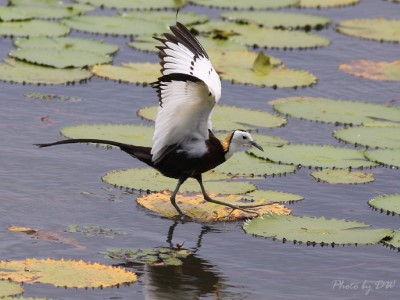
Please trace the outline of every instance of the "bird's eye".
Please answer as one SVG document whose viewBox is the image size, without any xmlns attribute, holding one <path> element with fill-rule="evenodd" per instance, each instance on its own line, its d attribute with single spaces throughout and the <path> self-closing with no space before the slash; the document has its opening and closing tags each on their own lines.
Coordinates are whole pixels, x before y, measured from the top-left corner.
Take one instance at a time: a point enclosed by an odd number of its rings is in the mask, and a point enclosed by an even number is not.
<svg viewBox="0 0 400 300">
<path fill-rule="evenodd" d="M 244 141 L 245 140 L 247 139 L 247 136 L 244 136 L 242 137 Z"/>
</svg>

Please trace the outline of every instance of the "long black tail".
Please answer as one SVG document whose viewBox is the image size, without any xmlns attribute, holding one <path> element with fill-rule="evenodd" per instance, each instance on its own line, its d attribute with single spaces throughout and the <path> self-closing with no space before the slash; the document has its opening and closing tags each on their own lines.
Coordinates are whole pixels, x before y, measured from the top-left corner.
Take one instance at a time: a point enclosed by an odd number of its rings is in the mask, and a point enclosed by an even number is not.
<svg viewBox="0 0 400 300">
<path fill-rule="evenodd" d="M 108 140 L 94 139 L 66 139 L 68 140 L 63 140 L 52 143 L 38 144 L 34 144 L 40 148 L 48 147 L 56 145 L 70 144 L 79 143 L 91 143 L 109 145 L 119 147 L 123 151 L 127 153 L 145 163 L 149 165 L 149 166 L 153 166 L 152 160 L 151 149 L 150 147 L 137 146 L 118 142 Z"/>
</svg>

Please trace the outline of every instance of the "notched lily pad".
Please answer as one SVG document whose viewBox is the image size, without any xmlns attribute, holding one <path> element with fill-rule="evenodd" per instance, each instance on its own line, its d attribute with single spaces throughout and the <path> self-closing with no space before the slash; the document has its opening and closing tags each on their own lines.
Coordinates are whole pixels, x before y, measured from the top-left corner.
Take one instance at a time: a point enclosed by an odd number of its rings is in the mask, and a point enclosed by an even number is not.
<svg viewBox="0 0 400 300">
<path fill-rule="evenodd" d="M 357 77 L 362 77 L 367 79 L 383 81 L 400 81 L 400 61 L 390 61 L 392 62 L 383 61 L 357 60 L 348 63 L 339 65 L 339 69 L 347 73 Z"/>
<path fill-rule="evenodd" d="M 6 59 L 2 62 L 0 62 L 0 80 L 13 83 L 54 85 L 57 84 L 68 84 L 78 82 L 86 82 L 92 75 L 92 73 L 88 71 L 80 69 L 57 69 L 48 67 L 40 66 L 18 61 L 13 59 Z"/>
<path fill-rule="evenodd" d="M 96 76 L 107 79 L 117 81 L 121 83 L 125 83 L 140 84 L 146 86 L 150 83 L 155 81 L 159 76 L 160 72 L 160 68 L 159 64 L 151 63 L 124 63 L 120 66 L 108 65 L 96 65 L 91 68 L 91 70 Z"/>
<path fill-rule="evenodd" d="M 274 9 L 288 7 L 297 5 L 298 0 L 266 0 L 262 1 L 256 0 L 248 0 L 244 1 L 238 0 L 232 0 L 228 1 L 224 0 L 191 0 L 192 3 L 197 5 L 208 6 L 214 8 L 218 8 L 241 9 L 249 9 L 253 10 L 260 9 Z"/>
<path fill-rule="evenodd" d="M 0 281 L 0 298 L 2 298 L 20 295 L 21 294 L 24 292 L 24 288 L 20 285 L 19 284 L 8 281 Z"/>
<path fill-rule="evenodd" d="M 0 279 L 9 279 L 18 282 L 51 284 L 55 286 L 75 288 L 100 288 L 132 283 L 137 280 L 137 276 L 133 273 L 117 267 L 108 266 L 96 263 L 89 263 L 81 261 L 44 259 L 37 259 L 33 258 L 20 261 L 0 261 Z"/>
<path fill-rule="evenodd" d="M 16 6 L 0 7 L 0 20 L 4 22 L 15 21 L 23 21 L 33 19 L 60 19 L 74 16 L 78 15 L 83 12 L 72 8 L 73 9 L 68 8 L 50 7 L 43 7 L 31 6 L 27 3 L 29 5 L 20 6 Z"/>
<path fill-rule="evenodd" d="M 141 19 L 150 21 L 154 21 L 165 24 L 167 26 L 173 25 L 178 21 L 183 24 L 187 26 L 189 25 L 205 23 L 209 20 L 208 16 L 204 15 L 199 15 L 193 12 L 181 12 L 177 15 L 175 11 L 135 11 L 133 12 L 123 13 L 122 16 L 130 18 Z"/>
<path fill-rule="evenodd" d="M 396 250 L 400 251 L 400 232 L 398 229 L 396 232 L 395 230 L 393 237 L 391 239 L 383 241 L 383 243 L 387 246 L 388 246 L 392 249 L 398 249 Z"/>
<path fill-rule="evenodd" d="M 359 168 L 376 166 L 376 164 L 366 159 L 363 151 L 359 151 L 354 149 L 334 147 L 329 145 L 299 145 L 291 144 L 289 145 L 285 145 L 281 147 L 265 147 L 264 152 L 256 151 L 250 149 L 247 151 L 256 156 L 278 163 L 291 164 L 299 166 L 322 168 Z"/>
<path fill-rule="evenodd" d="M 356 171 L 351 171 L 347 169 L 323 169 L 325 170 L 316 171 L 311 173 L 312 176 L 319 181 L 325 182 L 333 184 L 351 184 L 368 183 L 374 181 L 374 177 L 372 173 L 368 172 Z"/>
<path fill-rule="evenodd" d="M 0 22 L 0 37 L 35 37 L 39 36 L 54 37 L 62 36 L 68 34 L 70 30 L 67 26 L 57 23 L 48 21 L 36 20 L 27 20 L 29 21 L 11 22 Z"/>
<path fill-rule="evenodd" d="M 378 150 L 372 151 L 367 151 L 364 155 L 370 160 L 387 166 L 392 167 L 400 168 L 400 149 L 382 149 Z"/>
<path fill-rule="evenodd" d="M 259 201 L 263 200 L 269 202 L 289 203 L 293 203 L 299 201 L 304 200 L 304 197 L 300 195 L 289 193 L 277 191 L 269 190 L 256 190 L 254 191 L 241 196 L 245 199 L 253 201 Z"/>
<path fill-rule="evenodd" d="M 273 107 L 277 111 L 292 117 L 313 121 L 350 125 L 359 125 L 367 121 L 375 120 L 400 122 L 400 108 L 377 104 L 344 100 L 338 100 L 326 98 L 306 97 L 290 97 L 286 98 L 276 99 L 269 102 Z"/>
<path fill-rule="evenodd" d="M 232 106 L 222 105 L 217 105 L 214 110 L 212 118 L 213 128 L 215 130 L 221 130 L 225 131 L 234 130 L 239 128 L 251 130 L 257 127 L 264 127 L 269 128 L 282 126 L 287 123 L 285 118 L 262 111 L 247 109 Z M 138 115 L 147 120 L 154 121 L 156 117 L 158 106 L 151 106 L 143 108 L 138 111 Z"/>
<path fill-rule="evenodd" d="M 360 222 L 334 219 L 327 219 L 323 217 L 302 217 L 288 216 L 272 214 L 268 214 L 246 222 L 243 226 L 245 232 L 253 235 L 272 238 L 284 241 L 289 241 L 305 243 L 308 245 L 316 245 L 314 244 L 329 245 L 374 244 L 381 242 L 381 241 L 394 233 L 389 229 L 370 229 L 368 225 Z"/>
<path fill-rule="evenodd" d="M 372 148 L 400 148 L 400 127 L 365 127 L 362 126 L 358 127 L 354 127 L 341 129 L 334 132 L 333 136 L 341 141 L 357 145 L 360 145 Z"/>
<path fill-rule="evenodd" d="M 395 214 L 400 215 L 400 194 L 389 194 L 385 195 L 380 195 L 368 201 L 369 205 L 377 210 L 379 210 L 382 212 L 387 212 L 387 214 Z"/>
<path fill-rule="evenodd" d="M 205 201 L 201 193 L 196 193 L 194 194 L 178 194 L 176 198 L 176 202 L 184 213 L 188 216 L 199 222 L 232 221 L 247 219 L 270 212 L 273 212 L 279 214 L 290 214 L 291 210 L 279 204 L 272 204 L 250 209 L 249 211 L 235 210 L 226 206 L 212 203 Z M 168 218 L 173 218 L 177 216 L 177 213 L 175 209 L 171 204 L 170 200 L 171 192 L 162 192 L 153 194 L 139 196 L 137 202 L 141 205 L 150 210 L 154 211 L 158 214 Z M 269 203 L 265 201 L 243 201 L 242 196 L 232 195 L 218 195 L 214 193 L 210 193 L 210 197 L 223 202 L 235 205 L 255 205 Z M 221 187 L 223 185 L 219 183 Z"/>
<path fill-rule="evenodd" d="M 127 263 L 143 264 L 147 264 L 153 266 L 178 266 L 182 265 L 185 259 L 189 256 L 193 254 L 190 250 L 184 249 L 157 248 L 141 249 L 134 249 L 109 249 L 102 253 L 106 258 L 110 258 L 117 261 Z"/>
<path fill-rule="evenodd" d="M 353 5 L 357 4 L 361 0 L 300 0 L 299 5 L 300 7 L 305 8 L 318 8 L 318 9 L 322 8 L 326 8 L 339 7 Z"/>
<path fill-rule="evenodd" d="M 107 0 L 76 0 L 77 2 L 82 3 L 88 4 L 102 8 L 106 8 L 128 10 L 152 10 L 171 9 L 175 9 L 185 6 L 188 0 L 166 0 L 162 1 L 156 0 L 134 0 L 136 1 L 128 0 L 111 0 L 113 1 Z"/>
<path fill-rule="evenodd" d="M 337 31 L 344 34 L 360 38 L 379 41 L 384 42 L 391 42 L 400 43 L 400 19 L 370 18 L 372 19 L 365 18 L 363 19 L 355 19 L 347 20 L 339 22 L 337 27 Z"/>
</svg>

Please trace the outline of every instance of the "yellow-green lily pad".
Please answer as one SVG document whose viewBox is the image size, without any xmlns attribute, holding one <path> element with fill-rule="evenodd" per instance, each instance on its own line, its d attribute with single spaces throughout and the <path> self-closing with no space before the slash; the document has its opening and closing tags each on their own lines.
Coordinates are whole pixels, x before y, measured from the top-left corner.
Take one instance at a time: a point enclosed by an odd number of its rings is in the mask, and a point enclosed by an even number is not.
<svg viewBox="0 0 400 300">
<path fill-rule="evenodd" d="M 368 204 L 372 207 L 383 212 L 391 213 L 400 215 L 400 194 L 387 194 L 385 195 L 380 195 L 368 201 Z"/>
<path fill-rule="evenodd" d="M 327 8 L 340 7 L 345 6 L 354 5 L 360 2 L 360 0 L 300 0 L 299 5 L 300 7 L 305 8 Z"/>
<path fill-rule="evenodd" d="M 391 42 L 400 43 L 400 19 L 371 18 L 371 19 L 366 18 L 362 19 L 354 19 L 342 21 L 338 23 L 337 30 L 344 34 L 360 38 L 379 41 L 384 42 Z"/>
<path fill-rule="evenodd" d="M 240 0 L 232 0 L 228 1 L 224 0 L 191 0 L 192 3 L 197 5 L 208 6 L 214 8 L 218 8 L 241 9 L 250 9 L 254 10 L 259 9 L 274 9 L 288 7 L 297 5 L 298 0 L 266 0 L 262 1 L 256 0 L 248 0 L 244 1 Z"/>
<path fill-rule="evenodd" d="M 128 12 L 121 14 L 125 17 L 145 20 L 162 23 L 168 26 L 174 25 L 178 21 L 183 24 L 187 26 L 189 25 L 205 23 L 209 20 L 208 16 L 204 15 L 199 15 L 193 12 L 181 12 L 177 15 L 175 11 L 134 11 L 132 12 Z"/>
<path fill-rule="evenodd" d="M 27 20 L 29 21 L 9 22 L 0 22 L 0 37 L 35 37 L 39 36 L 56 37 L 66 35 L 68 34 L 70 30 L 67 26 L 54 22 L 39 20 Z"/>
<path fill-rule="evenodd" d="M 364 154 L 368 159 L 374 162 L 382 164 L 389 167 L 393 167 L 400 168 L 400 149 L 378 149 L 380 150 L 368 151 Z"/>
<path fill-rule="evenodd" d="M 400 251 L 400 231 L 398 230 L 396 230 L 393 235 L 391 239 L 385 240 L 384 239 L 383 243 L 388 246 L 392 249 L 398 249 L 396 250 Z"/>
<path fill-rule="evenodd" d="M 356 60 L 349 63 L 339 65 L 339 69 L 347 73 L 357 77 L 362 77 L 367 79 L 383 81 L 400 81 L 400 60 L 388 62 L 389 61 L 382 61 L 360 60 Z"/>
<path fill-rule="evenodd" d="M 351 171 L 347 169 L 323 169 L 325 170 L 315 171 L 310 174 L 319 181 L 334 184 L 351 184 L 368 183 L 374 181 L 373 173 L 369 172 L 355 171 Z"/>
<path fill-rule="evenodd" d="M 8 281 L 0 281 L 0 299 L 2 299 L 6 297 L 15 296 L 22 294 L 24 292 L 24 288 L 19 284 Z"/>
<path fill-rule="evenodd" d="M 127 10 L 152 10 L 171 9 L 175 9 L 185 6 L 188 0 L 165 0 L 161 1 L 157 0 L 110 0 L 76 0 L 77 2 L 91 5 L 103 8 L 107 8 Z"/>
<path fill-rule="evenodd" d="M 45 7 L 29 6 L 29 2 L 28 5 L 20 6 L 14 6 L 0 7 L 0 20 L 4 22 L 15 21 L 23 21 L 33 19 L 58 19 L 70 17 L 78 15 L 83 12 L 78 9 L 71 8 L 49 7 Z"/>
<path fill-rule="evenodd" d="M 267 190 L 256 190 L 254 191 L 243 195 L 243 198 L 253 201 L 258 201 L 263 200 L 269 202 L 290 203 L 296 202 L 299 201 L 304 200 L 304 197 L 300 195 L 289 193 L 279 191 Z"/>
</svg>

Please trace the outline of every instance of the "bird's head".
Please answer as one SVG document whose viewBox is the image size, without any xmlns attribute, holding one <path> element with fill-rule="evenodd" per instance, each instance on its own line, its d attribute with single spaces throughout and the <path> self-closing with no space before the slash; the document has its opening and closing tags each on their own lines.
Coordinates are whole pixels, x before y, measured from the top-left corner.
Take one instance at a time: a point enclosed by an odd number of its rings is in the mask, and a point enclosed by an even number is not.
<svg viewBox="0 0 400 300">
<path fill-rule="evenodd" d="M 248 131 L 238 129 L 228 134 L 228 135 L 224 141 L 222 142 L 225 152 L 226 150 L 225 159 L 229 159 L 241 146 L 246 145 L 254 146 L 255 147 L 262 151 L 263 151 L 263 148 L 258 144 L 254 141 L 251 135 Z"/>
</svg>

